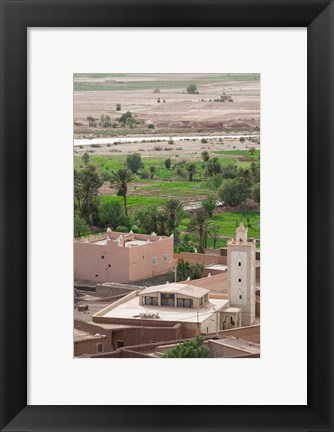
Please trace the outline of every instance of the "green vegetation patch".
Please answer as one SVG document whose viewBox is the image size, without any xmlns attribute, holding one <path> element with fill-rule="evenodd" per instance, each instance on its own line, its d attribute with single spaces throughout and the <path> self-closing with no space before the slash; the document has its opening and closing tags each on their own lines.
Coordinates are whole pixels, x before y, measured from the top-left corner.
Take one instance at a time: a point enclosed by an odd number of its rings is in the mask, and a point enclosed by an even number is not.
<svg viewBox="0 0 334 432">
<path fill-rule="evenodd" d="M 162 198 L 154 197 L 150 197 L 134 196 L 128 195 L 127 198 L 127 204 L 129 208 L 138 208 L 146 206 L 155 205 L 161 205 L 165 204 L 166 200 Z M 121 196 L 100 196 L 99 199 L 101 203 L 108 202 L 118 201 L 123 204 L 123 197 Z"/>
<path fill-rule="evenodd" d="M 241 212 L 226 212 L 215 215 L 211 218 L 212 224 L 220 226 L 219 235 L 223 237 L 229 237 L 227 238 L 235 237 L 236 228 L 238 227 L 241 222 L 248 228 L 248 237 L 253 238 L 260 239 L 260 211 L 245 211 Z M 187 230 L 188 225 L 191 219 L 188 218 L 184 218 L 179 226 L 183 230 Z"/>
</svg>

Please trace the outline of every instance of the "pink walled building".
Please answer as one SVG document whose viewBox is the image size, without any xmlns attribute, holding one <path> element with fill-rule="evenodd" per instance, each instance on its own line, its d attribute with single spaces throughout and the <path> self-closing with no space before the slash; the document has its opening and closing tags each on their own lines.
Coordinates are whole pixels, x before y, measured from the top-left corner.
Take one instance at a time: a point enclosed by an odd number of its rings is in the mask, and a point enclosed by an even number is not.
<svg viewBox="0 0 334 432">
<path fill-rule="evenodd" d="M 107 234 L 101 234 L 98 238 L 90 239 L 79 239 L 74 241 L 74 279 L 101 282 L 111 282 L 126 283 L 143 279 L 166 273 L 170 269 L 178 262 L 173 260 L 173 237 L 158 236 L 154 234 L 149 235 L 141 234 L 112 232 L 108 229 Z"/>
</svg>

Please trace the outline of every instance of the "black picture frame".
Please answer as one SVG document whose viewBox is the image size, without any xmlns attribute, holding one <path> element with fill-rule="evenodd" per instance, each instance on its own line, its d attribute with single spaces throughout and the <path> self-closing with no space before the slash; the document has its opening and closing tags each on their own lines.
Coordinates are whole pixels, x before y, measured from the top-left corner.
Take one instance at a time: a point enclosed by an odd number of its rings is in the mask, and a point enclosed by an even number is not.
<svg viewBox="0 0 334 432">
<path fill-rule="evenodd" d="M 333 431 L 333 270 L 333 177 L 334 173 L 333 144 L 333 49 L 334 13 L 333 0 L 208 0 L 159 1 L 57 0 L 0 0 L 1 8 L 1 145 L 0 149 L 1 201 L 0 205 L 1 223 L 1 289 L 0 293 L 1 321 L 1 430 L 6 431 L 108 431 L 227 431 L 231 430 L 246 431 Z M 186 394 L 183 406 L 27 406 L 27 239 L 26 235 L 27 195 L 27 27 L 110 27 L 307 27 L 308 35 L 307 55 L 308 93 L 308 233 L 308 406 L 187 406 Z"/>
</svg>

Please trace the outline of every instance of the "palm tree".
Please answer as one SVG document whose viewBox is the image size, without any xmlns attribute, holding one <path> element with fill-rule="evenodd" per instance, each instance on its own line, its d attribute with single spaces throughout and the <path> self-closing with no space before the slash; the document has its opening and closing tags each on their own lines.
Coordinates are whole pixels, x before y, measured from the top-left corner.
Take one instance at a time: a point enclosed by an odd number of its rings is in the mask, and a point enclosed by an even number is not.
<svg viewBox="0 0 334 432">
<path fill-rule="evenodd" d="M 135 180 L 135 176 L 129 169 L 123 168 L 116 171 L 114 171 L 111 176 L 110 183 L 110 185 L 116 189 L 119 194 L 123 196 L 124 202 L 124 212 L 126 216 L 128 216 L 127 207 L 127 198 L 128 184 Z"/>
<path fill-rule="evenodd" d="M 175 198 L 170 198 L 163 207 L 163 209 L 167 215 L 168 218 L 167 223 L 169 235 L 171 235 L 178 224 L 180 218 L 180 214 L 183 210 L 183 204 L 179 200 Z"/>
<path fill-rule="evenodd" d="M 159 232 L 161 235 L 165 235 L 166 233 L 166 224 L 168 221 L 168 216 L 166 212 L 164 211 L 158 211 L 157 215 L 157 219 L 159 224 Z"/>
<path fill-rule="evenodd" d="M 205 253 L 205 245 L 208 233 L 211 226 L 211 222 L 208 217 L 204 210 L 200 209 L 199 211 L 195 213 L 191 219 L 188 227 L 189 231 L 197 233 L 199 241 L 199 245 L 198 252 L 201 253 Z"/>
<path fill-rule="evenodd" d="M 197 170 L 196 164 L 193 162 L 191 163 L 186 164 L 185 168 L 188 172 L 189 176 L 189 181 L 191 182 L 193 181 L 193 177 Z"/>
</svg>

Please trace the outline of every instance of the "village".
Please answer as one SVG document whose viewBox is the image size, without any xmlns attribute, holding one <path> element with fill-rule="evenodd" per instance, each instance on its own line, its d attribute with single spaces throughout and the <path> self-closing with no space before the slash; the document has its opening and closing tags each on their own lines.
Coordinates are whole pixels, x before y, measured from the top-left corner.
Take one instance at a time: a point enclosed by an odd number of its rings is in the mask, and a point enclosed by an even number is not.
<svg viewBox="0 0 334 432">
<path fill-rule="evenodd" d="M 74 82 L 74 356 L 96 358 L 176 358 L 183 357 L 236 358 L 260 357 L 260 173 L 259 74 L 101 74 L 78 74 Z"/>
<path fill-rule="evenodd" d="M 162 237 L 155 234 L 145 235 L 113 232 L 109 229 L 106 233 L 89 239 L 79 239 L 75 241 L 75 264 L 74 355 L 80 357 L 106 357 L 161 358 L 169 350 L 186 341 L 202 335 L 209 357 L 260 357 L 260 251 L 255 249 L 255 240 L 247 239 L 247 229 L 241 224 L 236 230 L 235 238 L 229 241 L 227 247 L 220 250 L 220 255 L 207 255 L 196 253 L 173 254 L 173 236 Z M 174 272 L 179 261 L 204 264 L 204 278 L 152 285 L 156 280 Z M 84 284 L 83 280 L 93 280 L 97 283 Z M 146 287 L 137 283 L 144 280 Z"/>
</svg>

